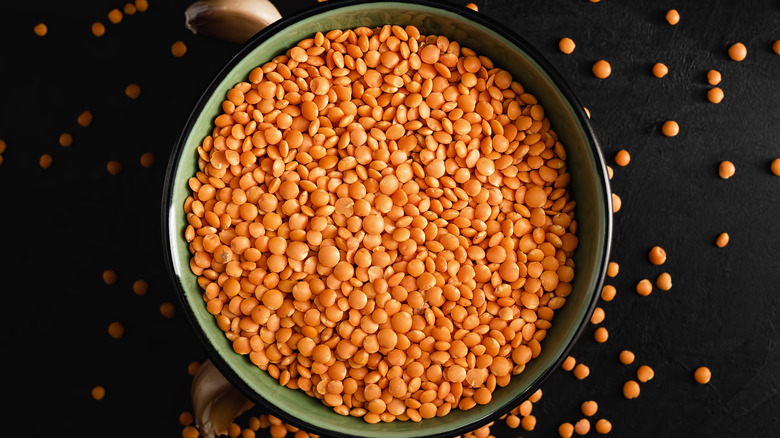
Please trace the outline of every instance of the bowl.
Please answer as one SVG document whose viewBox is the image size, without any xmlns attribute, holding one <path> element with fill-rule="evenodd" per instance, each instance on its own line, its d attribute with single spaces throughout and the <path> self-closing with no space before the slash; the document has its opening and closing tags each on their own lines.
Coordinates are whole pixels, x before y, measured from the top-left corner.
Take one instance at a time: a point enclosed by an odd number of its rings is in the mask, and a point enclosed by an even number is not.
<svg viewBox="0 0 780 438">
<path fill-rule="evenodd" d="M 290 424 L 322 436 L 357 437 L 444 437 L 462 434 L 480 427 L 508 412 L 533 393 L 566 357 L 591 315 L 606 271 L 612 232 L 612 206 L 605 161 L 583 108 L 563 79 L 534 48 L 507 28 L 485 16 L 467 9 L 429 2 L 339 1 L 324 4 L 274 23 L 247 41 L 207 88 L 193 110 L 173 151 L 168 166 L 163 195 L 163 233 L 169 271 L 184 310 L 212 360 L 225 377 L 257 404 Z M 236 83 L 244 80 L 251 69 L 266 62 L 318 31 L 379 26 L 384 24 L 415 25 L 425 34 L 443 35 L 492 59 L 495 65 L 508 70 L 527 90 L 538 98 L 567 151 L 567 167 L 572 176 L 570 188 L 576 205 L 579 244 L 574 256 L 576 272 L 566 305 L 557 311 L 539 356 L 529 362 L 523 373 L 513 377 L 510 384 L 495 391 L 491 402 L 463 411 L 455 409 L 445 416 L 426 419 L 420 422 L 404 421 L 370 424 L 359 418 L 340 415 L 303 391 L 288 389 L 256 366 L 245 356 L 236 354 L 204 304 L 201 289 L 189 266 L 191 256 L 184 235 L 187 222 L 183 209 L 185 199 L 191 194 L 187 181 L 197 170 L 197 148 L 205 136 L 209 135 L 227 91 Z"/>
</svg>

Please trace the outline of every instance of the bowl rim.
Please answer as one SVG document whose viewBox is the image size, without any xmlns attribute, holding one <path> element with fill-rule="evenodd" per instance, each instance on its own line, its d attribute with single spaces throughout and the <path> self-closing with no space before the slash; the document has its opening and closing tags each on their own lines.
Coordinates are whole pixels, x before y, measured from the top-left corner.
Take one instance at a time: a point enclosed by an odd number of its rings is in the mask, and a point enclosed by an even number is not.
<svg viewBox="0 0 780 438">
<path fill-rule="evenodd" d="M 270 24 L 242 44 L 210 82 L 194 106 L 171 152 L 165 173 L 162 195 L 162 235 L 165 265 L 176 292 L 176 296 L 186 315 L 188 321 L 210 359 L 225 378 L 253 402 L 277 417 L 294 426 L 324 437 L 358 438 L 358 436 L 331 431 L 284 411 L 249 387 L 223 358 L 216 347 L 210 342 L 195 316 L 191 311 L 173 261 L 174 253 L 170 240 L 170 233 L 179 231 L 171 229 L 170 214 L 174 191 L 174 178 L 190 132 L 209 99 L 219 85 L 244 57 L 270 37 L 294 22 L 346 7 L 384 3 L 413 4 L 453 13 L 495 32 L 519 48 L 538 65 L 560 91 L 561 95 L 571 106 L 583 130 L 593 158 L 598 188 L 604 194 L 604 237 L 602 258 L 596 262 L 595 287 L 582 320 L 577 323 L 572 338 L 562 350 L 560 356 L 531 383 L 528 388 L 511 401 L 481 417 L 443 433 L 431 434 L 429 438 L 445 438 L 463 434 L 483 426 L 507 413 L 518 403 L 532 394 L 557 370 L 579 340 L 598 301 L 598 290 L 603 286 L 612 245 L 613 233 L 613 218 L 611 192 L 606 161 L 592 126 L 583 106 L 569 85 L 553 65 L 532 45 L 505 25 L 483 14 L 455 5 L 428 0 L 341 0 L 317 4 L 311 8 L 288 15 Z"/>
</svg>

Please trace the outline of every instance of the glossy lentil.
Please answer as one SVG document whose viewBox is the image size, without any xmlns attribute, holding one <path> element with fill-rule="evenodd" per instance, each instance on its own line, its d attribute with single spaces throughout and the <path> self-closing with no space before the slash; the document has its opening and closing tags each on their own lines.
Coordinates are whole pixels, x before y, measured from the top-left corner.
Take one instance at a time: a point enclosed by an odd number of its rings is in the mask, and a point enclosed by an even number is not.
<svg viewBox="0 0 780 438">
<path fill-rule="evenodd" d="M 620 166 L 623 167 L 627 166 L 630 162 L 631 158 L 629 153 L 627 150 L 623 149 L 623 150 L 618 151 L 615 156 L 615 163 Z"/>
<path fill-rule="evenodd" d="M 735 174 L 735 165 L 730 161 L 726 160 L 719 163 L 718 173 L 719 177 L 723 179 L 728 179 Z"/>
<path fill-rule="evenodd" d="M 652 70 L 653 75 L 658 78 L 662 78 L 668 74 L 668 68 L 665 64 L 661 63 L 657 63 L 653 65 Z"/>
<path fill-rule="evenodd" d="M 565 305 L 574 273 L 573 253 L 578 243 L 564 149 L 537 99 L 487 58 L 442 36 L 424 36 L 414 27 L 385 26 L 318 33 L 254 70 L 227 92 L 211 133 L 198 146 L 198 171 L 188 182 L 192 194 L 183 205 L 189 225 L 185 231 L 192 255 L 190 266 L 204 291 L 202 300 L 237 351 L 289 387 L 300 389 L 342 414 L 362 417 L 369 422 L 404 420 L 416 421 L 491 402 L 494 389 L 507 385 L 539 352 L 556 310 Z M 536 423 L 530 412 L 520 421 L 523 428 Z M 583 364 L 574 374 L 583 379 L 589 371 Z"/>
<path fill-rule="evenodd" d="M 730 46 L 728 50 L 728 54 L 731 59 L 735 61 L 740 62 L 746 58 L 747 54 L 747 49 L 745 45 L 741 42 L 737 42 Z"/>
<path fill-rule="evenodd" d="M 680 19 L 680 15 L 679 12 L 675 9 L 671 9 L 666 13 L 665 17 L 666 21 L 671 25 L 677 25 Z"/>
<path fill-rule="evenodd" d="M 186 54 L 187 50 L 187 46 L 184 42 L 179 40 L 179 41 L 174 42 L 171 46 L 171 52 L 174 57 L 182 57 Z"/>
<path fill-rule="evenodd" d="M 639 295 L 643 296 L 647 296 L 651 294 L 652 292 L 652 283 L 647 279 L 642 279 L 637 283 L 636 287 L 636 291 Z"/>
<path fill-rule="evenodd" d="M 605 60 L 600 60 L 593 64 L 592 71 L 597 78 L 604 79 L 611 75 L 612 69 L 610 63 Z"/>
<path fill-rule="evenodd" d="M 717 247 L 722 248 L 728 245 L 730 238 L 729 234 L 724 232 L 725 233 L 720 233 L 717 237 L 715 243 Z"/>
<path fill-rule="evenodd" d="M 724 94 L 723 90 L 719 87 L 714 87 L 707 91 L 707 99 L 712 103 L 716 104 L 720 103 L 723 99 L 724 98 Z"/>
<path fill-rule="evenodd" d="M 709 368 L 703 366 L 696 369 L 694 373 L 694 378 L 698 384 L 708 384 L 711 379 L 711 372 Z"/>
<path fill-rule="evenodd" d="M 662 131 L 665 136 L 670 137 L 675 136 L 679 134 L 679 126 L 677 122 L 671 120 L 663 123 L 662 127 Z"/>
<path fill-rule="evenodd" d="M 651 263 L 655 265 L 662 265 L 666 260 L 667 256 L 665 250 L 659 246 L 653 246 L 650 250 L 648 254 L 648 258 Z"/>
<path fill-rule="evenodd" d="M 609 333 L 608 335 L 608 330 L 604 327 L 598 327 L 594 332 L 594 338 L 596 342 L 601 343 L 605 343 L 608 339 Z"/>
<path fill-rule="evenodd" d="M 715 70 L 709 70 L 707 73 L 707 83 L 714 86 L 720 84 L 721 80 L 721 74 L 719 71 Z"/>
<path fill-rule="evenodd" d="M 650 380 L 654 377 L 654 370 L 650 367 L 646 365 L 641 365 L 637 370 L 637 380 L 642 383 L 648 382 Z"/>
<path fill-rule="evenodd" d="M 777 158 L 772 161 L 770 165 L 770 169 L 773 175 L 780 176 L 780 158 Z"/>
<path fill-rule="evenodd" d="M 565 54 L 570 54 L 575 50 L 576 46 L 576 45 L 572 39 L 567 37 L 564 37 L 559 41 L 558 46 L 560 51 Z"/>
<path fill-rule="evenodd" d="M 622 350 L 619 354 L 619 359 L 620 363 L 624 365 L 628 365 L 634 362 L 635 358 L 635 357 L 634 353 L 628 350 Z"/>
<path fill-rule="evenodd" d="M 666 272 L 660 273 L 657 278 L 655 284 L 661 290 L 666 291 L 670 290 L 672 286 L 672 279 L 670 274 Z"/>
<path fill-rule="evenodd" d="M 640 386 L 635 380 L 629 380 L 623 384 L 623 394 L 626 399 L 634 399 L 638 397 L 640 393 Z"/>
<path fill-rule="evenodd" d="M 596 421 L 595 426 L 594 428 L 597 433 L 602 434 L 607 434 L 611 432 L 612 430 L 612 423 L 607 420 L 602 418 Z"/>
</svg>

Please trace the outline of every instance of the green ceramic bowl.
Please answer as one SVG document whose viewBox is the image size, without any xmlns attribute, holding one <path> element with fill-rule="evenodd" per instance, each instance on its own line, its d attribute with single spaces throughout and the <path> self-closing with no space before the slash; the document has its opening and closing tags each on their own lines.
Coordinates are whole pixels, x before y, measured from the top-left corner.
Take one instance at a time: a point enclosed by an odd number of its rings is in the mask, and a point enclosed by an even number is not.
<svg viewBox="0 0 780 438">
<path fill-rule="evenodd" d="M 208 87 L 192 113 L 170 158 L 163 199 L 163 225 L 169 270 L 185 311 L 215 364 L 226 377 L 255 402 L 287 422 L 323 436 L 358 437 L 441 437 L 458 435 L 478 428 L 506 413 L 525 399 L 559 366 L 589 319 L 605 274 L 611 238 L 611 199 L 605 163 L 582 106 L 565 83 L 536 50 L 502 25 L 467 9 L 427 2 L 341 1 L 329 3 L 274 23 L 249 40 Z M 301 391 L 286 388 L 250 362 L 247 357 L 236 354 L 204 304 L 201 290 L 189 268 L 190 253 L 183 234 L 187 223 L 182 207 L 190 191 L 187 181 L 197 170 L 197 145 L 211 132 L 213 120 L 220 112 L 225 93 L 236 83 L 242 81 L 253 67 L 264 63 L 315 32 L 386 24 L 415 25 L 424 33 L 443 35 L 492 59 L 495 65 L 507 69 L 528 90 L 539 99 L 568 153 L 567 165 L 572 177 L 572 195 L 577 204 L 579 246 L 575 252 L 576 274 L 567 304 L 556 314 L 540 355 L 529 363 L 523 373 L 514 377 L 508 386 L 496 390 L 490 403 L 465 411 L 453 410 L 450 414 L 416 423 L 399 421 L 371 425 L 358 418 L 341 416 Z"/>
</svg>

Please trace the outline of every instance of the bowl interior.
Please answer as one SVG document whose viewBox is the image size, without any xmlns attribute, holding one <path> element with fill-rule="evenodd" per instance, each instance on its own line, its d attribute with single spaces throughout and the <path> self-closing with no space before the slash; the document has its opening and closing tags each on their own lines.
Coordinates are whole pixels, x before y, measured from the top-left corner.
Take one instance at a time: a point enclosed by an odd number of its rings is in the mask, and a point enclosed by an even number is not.
<svg viewBox="0 0 780 438">
<path fill-rule="evenodd" d="M 604 163 L 580 105 L 567 99 L 568 88 L 541 67 L 542 60 L 519 40 L 484 18 L 470 12 L 429 5 L 391 2 L 345 3 L 332 4 L 318 13 L 310 12 L 267 28 L 246 45 L 213 83 L 194 111 L 171 161 L 166 189 L 167 229 L 172 269 L 188 313 L 221 371 L 259 403 L 270 402 L 279 410 L 297 419 L 294 424 L 322 432 L 327 430 L 342 436 L 374 436 L 393 437 L 444 436 L 481 426 L 498 409 L 504 413 L 528 396 L 557 365 L 570 347 L 593 308 L 595 295 L 603 279 L 611 231 L 611 207 Z M 509 386 L 495 390 L 492 402 L 467 411 L 453 410 L 450 414 L 416 423 L 399 421 L 377 425 L 366 424 L 362 419 L 341 416 L 301 391 L 284 388 L 274 379 L 251 363 L 246 356 L 237 355 L 202 301 L 202 292 L 189 268 L 190 252 L 182 235 L 187 223 L 182 207 L 190 192 L 187 181 L 197 170 L 197 146 L 211 131 L 214 118 L 220 113 L 225 94 L 236 83 L 244 80 L 251 69 L 264 63 L 315 32 L 364 26 L 373 27 L 385 24 L 415 25 L 425 34 L 443 35 L 492 59 L 495 65 L 510 71 L 515 79 L 539 99 L 568 153 L 567 166 L 572 176 L 571 188 L 577 208 L 579 246 L 574 257 L 576 265 L 572 293 L 563 309 L 557 311 L 539 357 L 530 362 L 523 373 L 514 377 Z"/>
</svg>

